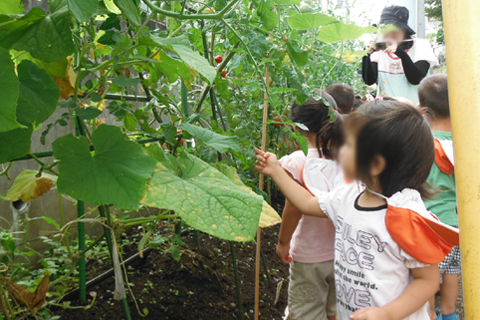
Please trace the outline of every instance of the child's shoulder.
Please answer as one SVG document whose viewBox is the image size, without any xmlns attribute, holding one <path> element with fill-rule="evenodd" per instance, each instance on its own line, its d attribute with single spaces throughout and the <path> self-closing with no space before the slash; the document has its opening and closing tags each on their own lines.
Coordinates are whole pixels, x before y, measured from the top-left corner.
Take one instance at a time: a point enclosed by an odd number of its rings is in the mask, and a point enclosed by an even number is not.
<svg viewBox="0 0 480 320">
<path fill-rule="evenodd" d="M 302 170 L 306 160 L 307 160 L 307 156 L 301 151 L 296 151 L 290 154 L 283 157 L 279 160 L 280 165 L 296 180 L 300 182 L 302 181 Z"/>
</svg>

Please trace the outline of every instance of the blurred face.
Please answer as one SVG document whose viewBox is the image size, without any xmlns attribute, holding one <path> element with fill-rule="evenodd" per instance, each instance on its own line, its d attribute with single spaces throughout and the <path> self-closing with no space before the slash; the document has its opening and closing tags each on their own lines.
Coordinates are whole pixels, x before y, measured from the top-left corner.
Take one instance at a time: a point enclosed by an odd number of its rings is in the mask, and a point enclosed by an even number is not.
<svg viewBox="0 0 480 320">
<path fill-rule="evenodd" d="M 402 42 L 404 40 L 406 33 L 406 31 L 401 29 L 399 30 L 391 31 L 385 34 L 383 37 L 386 40 L 392 40 L 398 43 Z"/>
<path fill-rule="evenodd" d="M 343 170 L 345 177 L 346 177 L 352 180 L 356 180 L 356 141 L 357 137 L 351 132 L 347 132 L 346 139 L 344 145 L 340 148 L 339 160 Z"/>
</svg>

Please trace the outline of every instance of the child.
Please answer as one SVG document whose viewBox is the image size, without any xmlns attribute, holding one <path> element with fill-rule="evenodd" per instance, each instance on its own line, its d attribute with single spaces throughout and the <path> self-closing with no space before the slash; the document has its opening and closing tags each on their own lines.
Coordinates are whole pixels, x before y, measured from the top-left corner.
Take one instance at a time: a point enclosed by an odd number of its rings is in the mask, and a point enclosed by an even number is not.
<svg viewBox="0 0 480 320">
<path fill-rule="evenodd" d="M 281 262 L 285 264 L 291 263 L 290 270 L 290 280 L 288 300 L 288 319 L 295 320 L 334 320 L 336 316 L 336 307 L 333 263 L 334 253 L 334 228 L 332 223 L 326 219 L 302 215 L 287 199 L 282 216 L 282 222 L 277 249 L 277 254 Z M 342 121 L 341 116 L 334 112 L 335 121 L 331 121 L 329 114 L 329 108 L 322 101 L 310 97 L 306 103 L 298 105 L 295 101 L 292 106 L 291 117 L 292 122 L 301 124 L 307 127 L 308 131 L 296 128 L 300 132 L 307 138 L 309 148 L 307 157 L 302 151 L 296 151 L 284 157 L 279 161 L 281 165 L 296 182 L 302 185 L 302 169 L 307 158 L 317 158 L 334 159 L 335 153 L 343 142 Z M 331 104 L 332 98 L 323 92 L 321 96 Z M 335 165 L 334 170 L 339 168 Z"/>
<path fill-rule="evenodd" d="M 353 90 L 349 85 L 337 83 L 331 85 L 325 90 L 328 94 L 332 96 L 336 103 L 338 112 L 343 115 L 348 115 L 353 111 L 354 105 L 354 99 L 355 99 Z"/>
<path fill-rule="evenodd" d="M 458 241 L 458 232 L 446 240 L 448 228 L 435 221 L 426 210 L 420 196 L 425 193 L 425 183 L 434 160 L 434 145 L 429 126 L 419 111 L 413 107 L 399 102 L 378 100 L 363 105 L 346 119 L 346 142 L 340 151 L 340 162 L 346 178 L 363 181 L 364 187 L 357 183 L 343 184 L 329 192 L 324 192 L 315 197 L 293 181 L 279 165 L 275 155 L 257 150 L 257 170 L 272 177 L 288 200 L 303 214 L 330 218 L 335 226 L 335 270 L 338 320 L 429 320 L 426 302 L 437 290 L 439 278 L 438 264 Z M 441 239 L 442 246 L 437 246 Z"/>
<path fill-rule="evenodd" d="M 458 220 L 456 209 L 456 190 L 453 159 L 453 149 L 449 108 L 447 79 L 447 75 L 433 75 L 423 80 L 419 87 L 419 94 L 420 106 L 426 113 L 436 143 L 436 156 L 427 181 L 440 193 L 432 200 L 425 200 L 425 204 L 428 210 L 432 211 L 441 221 L 451 226 L 458 226 Z M 458 275 L 461 270 L 460 247 L 454 247 L 452 251 L 443 262 L 439 264 L 440 272 L 442 277 L 440 309 L 435 310 L 435 296 L 430 299 L 430 319 L 457 320 L 456 309 L 456 304 L 458 292 Z M 447 155 L 442 161 L 441 154 Z"/>
</svg>

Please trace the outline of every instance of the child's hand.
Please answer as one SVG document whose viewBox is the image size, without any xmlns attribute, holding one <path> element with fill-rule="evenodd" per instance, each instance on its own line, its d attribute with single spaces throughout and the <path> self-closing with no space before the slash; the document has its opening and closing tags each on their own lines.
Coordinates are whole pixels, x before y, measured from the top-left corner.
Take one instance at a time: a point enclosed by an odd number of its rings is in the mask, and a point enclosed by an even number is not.
<svg viewBox="0 0 480 320">
<path fill-rule="evenodd" d="M 387 39 L 388 46 L 385 50 L 386 53 L 394 54 L 397 51 L 398 45 L 396 41 L 388 40 Z"/>
<path fill-rule="evenodd" d="M 350 316 L 350 319 L 355 320 L 388 320 L 389 316 L 385 309 L 376 307 L 368 307 L 357 311 Z"/>
<path fill-rule="evenodd" d="M 276 253 L 279 259 L 282 264 L 287 264 L 291 263 L 293 259 L 292 258 L 289 254 L 290 246 L 290 244 L 285 244 L 287 245 L 282 244 L 279 242 L 276 249 Z"/>
<path fill-rule="evenodd" d="M 281 169 L 281 168 L 278 162 L 276 155 L 272 153 L 266 153 L 261 150 L 257 148 L 255 148 L 255 152 L 257 153 L 257 158 L 256 167 L 255 167 L 257 171 L 266 175 L 271 176 L 277 171 L 275 170 Z"/>
</svg>

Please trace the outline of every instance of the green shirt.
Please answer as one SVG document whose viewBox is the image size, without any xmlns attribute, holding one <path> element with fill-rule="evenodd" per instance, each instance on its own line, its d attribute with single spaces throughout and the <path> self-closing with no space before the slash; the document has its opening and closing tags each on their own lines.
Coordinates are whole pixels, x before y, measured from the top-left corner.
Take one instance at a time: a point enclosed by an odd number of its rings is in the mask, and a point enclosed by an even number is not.
<svg viewBox="0 0 480 320">
<path fill-rule="evenodd" d="M 435 195 L 433 200 L 424 200 L 427 209 L 434 213 L 442 222 L 452 226 L 458 226 L 458 217 L 456 211 L 456 195 L 455 174 L 447 175 L 440 170 L 436 163 L 434 163 L 428 178 L 427 182 L 431 184 L 435 189 L 438 189 L 438 193 Z M 447 132 L 433 131 L 432 133 L 434 137 L 440 140 L 452 140 L 452 136 L 451 132 Z"/>
</svg>

